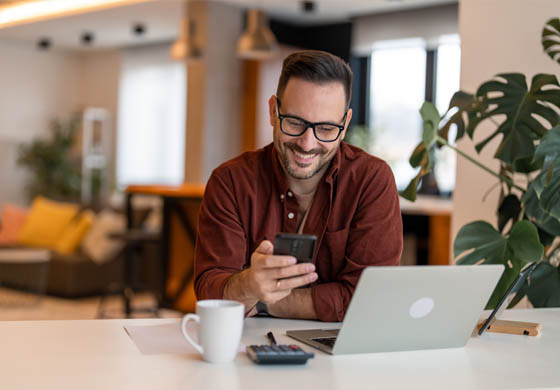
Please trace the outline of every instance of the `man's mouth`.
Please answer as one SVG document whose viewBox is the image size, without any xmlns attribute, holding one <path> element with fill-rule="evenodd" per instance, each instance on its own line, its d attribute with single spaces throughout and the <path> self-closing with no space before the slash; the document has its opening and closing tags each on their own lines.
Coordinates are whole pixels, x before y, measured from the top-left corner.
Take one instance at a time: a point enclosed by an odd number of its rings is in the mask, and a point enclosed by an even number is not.
<svg viewBox="0 0 560 390">
<path fill-rule="evenodd" d="M 312 153 L 300 153 L 293 149 L 291 149 L 293 153 L 297 158 L 302 160 L 305 161 L 309 162 L 318 154 Z"/>
</svg>

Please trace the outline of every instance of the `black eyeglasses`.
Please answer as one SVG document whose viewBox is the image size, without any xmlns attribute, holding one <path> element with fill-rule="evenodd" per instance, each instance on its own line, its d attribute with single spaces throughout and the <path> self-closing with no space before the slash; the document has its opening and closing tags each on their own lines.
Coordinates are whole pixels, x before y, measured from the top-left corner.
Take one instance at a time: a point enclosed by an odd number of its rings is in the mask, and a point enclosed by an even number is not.
<svg viewBox="0 0 560 390">
<path fill-rule="evenodd" d="M 345 126 L 326 122 L 322 122 L 314 123 L 295 116 L 281 115 L 278 109 L 281 104 L 279 98 L 276 96 L 277 106 L 277 115 L 280 121 L 280 128 L 283 133 L 290 136 L 302 136 L 308 128 L 312 128 L 316 139 L 321 142 L 333 142 L 337 140 L 342 132 L 345 128 Z M 348 112 L 346 112 L 341 122 L 345 122 Z"/>
</svg>

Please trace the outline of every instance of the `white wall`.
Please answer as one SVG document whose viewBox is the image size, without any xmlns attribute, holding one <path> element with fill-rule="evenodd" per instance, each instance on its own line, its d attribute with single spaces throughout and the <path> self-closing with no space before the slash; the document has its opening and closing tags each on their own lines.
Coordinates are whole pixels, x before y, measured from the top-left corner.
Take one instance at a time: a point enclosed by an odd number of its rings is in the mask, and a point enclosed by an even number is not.
<svg viewBox="0 0 560 390">
<path fill-rule="evenodd" d="M 525 74 L 529 82 L 535 73 L 549 73 L 560 74 L 560 66 L 552 61 L 542 50 L 540 39 L 542 27 L 549 18 L 560 16 L 560 4 L 558 0 L 540 0 L 536 1 L 518 0 L 461 0 L 459 8 L 459 29 L 462 45 L 461 76 L 461 89 L 474 93 L 479 85 L 497 73 L 512 72 L 520 72 Z M 456 187 L 454 193 L 454 209 L 452 219 L 452 238 L 454 238 L 460 227 L 469 222 L 480 219 L 495 223 L 498 198 L 498 191 L 494 190 L 486 200 L 482 201 L 483 196 L 497 180 L 462 158 L 457 157 L 457 168 Z M 481 158 L 485 164 L 496 170 L 500 167 L 492 157 L 500 140 L 498 139 L 484 149 Z M 476 155 L 473 142 L 465 138 L 459 144 L 460 149 L 471 155 Z M 492 125 L 477 130 L 475 141 L 483 139 L 493 131 Z"/>
<path fill-rule="evenodd" d="M 38 135 L 47 135 L 50 121 L 55 117 L 66 118 L 77 108 L 76 103 L 79 94 L 80 74 L 78 58 L 69 52 L 39 51 L 34 47 L 24 44 L 0 41 L 0 203 L 11 202 L 24 205 L 26 201 L 23 189 L 26 177 L 24 171 L 16 166 L 17 147 L 20 143 L 29 141 Z"/>
<path fill-rule="evenodd" d="M 111 187 L 116 181 L 115 175 L 117 136 L 118 93 L 120 72 L 121 68 L 121 51 L 116 49 L 108 50 L 81 53 L 79 56 L 80 64 L 80 88 L 78 100 L 78 104 L 81 109 L 88 107 L 100 107 L 108 109 L 111 115 L 112 151 L 109 162 L 110 182 Z"/>
<path fill-rule="evenodd" d="M 18 146 L 23 143 L 28 143 L 36 137 L 49 136 L 50 121 L 55 118 L 66 120 L 73 114 L 88 106 L 107 107 L 116 119 L 118 92 L 118 80 L 120 69 L 120 55 L 118 51 L 75 52 L 59 50 L 39 51 L 32 45 L 7 41 L 0 41 L 0 124 L 0 205 L 8 202 L 24 205 L 28 204 L 24 189 L 28 173 L 16 164 Z"/>
</svg>

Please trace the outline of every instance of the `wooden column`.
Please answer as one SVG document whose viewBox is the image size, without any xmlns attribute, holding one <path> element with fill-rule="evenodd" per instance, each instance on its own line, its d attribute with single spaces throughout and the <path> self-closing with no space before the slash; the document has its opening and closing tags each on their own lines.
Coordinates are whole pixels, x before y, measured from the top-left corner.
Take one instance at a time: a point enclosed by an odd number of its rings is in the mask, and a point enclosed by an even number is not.
<svg viewBox="0 0 560 390">
<path fill-rule="evenodd" d="M 242 121 L 241 126 L 242 148 L 242 152 L 254 150 L 256 146 L 257 124 L 257 106 L 259 74 L 259 61 L 253 60 L 244 60 L 242 64 L 242 78 L 243 82 L 242 89 Z"/>
</svg>

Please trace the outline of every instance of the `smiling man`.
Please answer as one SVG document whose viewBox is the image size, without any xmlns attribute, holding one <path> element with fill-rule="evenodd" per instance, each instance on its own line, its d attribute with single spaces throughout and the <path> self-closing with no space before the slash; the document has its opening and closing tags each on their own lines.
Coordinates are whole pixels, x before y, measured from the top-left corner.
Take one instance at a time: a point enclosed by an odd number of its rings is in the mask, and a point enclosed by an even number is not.
<svg viewBox="0 0 560 390">
<path fill-rule="evenodd" d="M 195 253 L 195 290 L 198 299 L 231 299 L 244 302 L 248 316 L 264 311 L 275 317 L 342 321 L 362 270 L 371 265 L 398 265 L 402 249 L 402 226 L 398 195 L 391 170 L 385 162 L 343 142 L 353 112 L 350 108 L 352 73 L 346 62 L 335 56 L 322 51 L 302 51 L 285 58 L 276 94 L 269 98 L 269 110 L 274 142 L 260 150 L 245 153 L 215 169 L 207 185 L 200 213 L 198 235 Z M 313 263 L 297 264 L 294 257 L 273 255 L 273 236 L 281 232 L 317 235 L 317 246 Z"/>
</svg>

